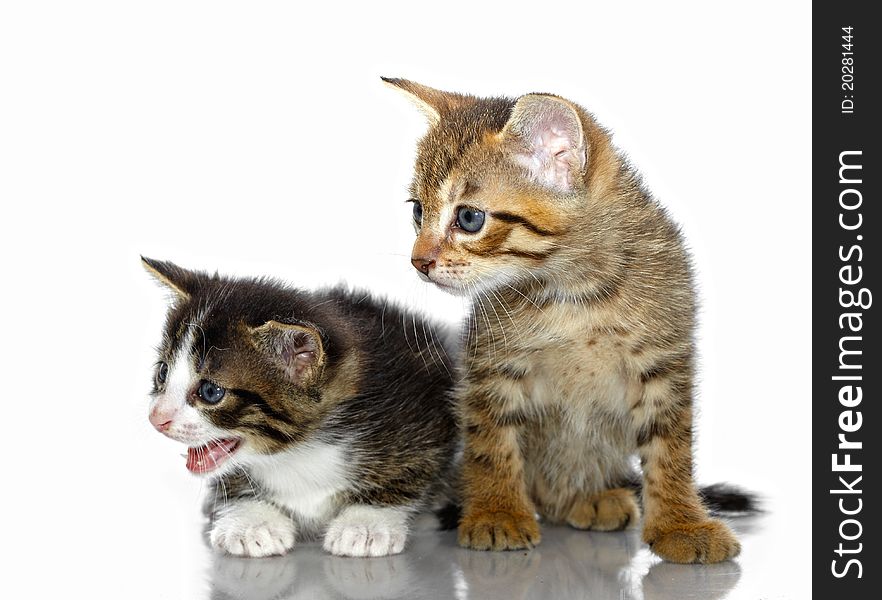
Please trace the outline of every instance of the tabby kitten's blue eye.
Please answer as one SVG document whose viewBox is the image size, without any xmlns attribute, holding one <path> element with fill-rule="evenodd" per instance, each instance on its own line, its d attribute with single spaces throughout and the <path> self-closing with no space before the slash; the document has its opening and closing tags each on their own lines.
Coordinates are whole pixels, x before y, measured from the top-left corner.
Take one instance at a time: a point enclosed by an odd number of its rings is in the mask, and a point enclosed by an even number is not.
<svg viewBox="0 0 882 600">
<path fill-rule="evenodd" d="M 416 200 L 412 200 L 413 206 L 413 217 L 414 221 L 417 225 L 421 225 L 422 218 L 423 214 L 423 210 L 422 206 L 420 202 Z"/>
<path fill-rule="evenodd" d="M 197 391 L 197 395 L 205 402 L 211 404 L 216 404 L 222 400 L 225 394 L 225 389 L 209 381 L 203 380 L 200 385 Z"/>
<path fill-rule="evenodd" d="M 456 226 L 470 233 L 476 233 L 482 228 L 485 218 L 484 212 L 470 207 L 460 207 L 457 212 L 457 219 Z"/>
<path fill-rule="evenodd" d="M 155 383 L 157 387 L 159 387 L 166 382 L 169 370 L 168 365 L 164 362 L 159 362 L 156 368 L 155 379 Z"/>
</svg>

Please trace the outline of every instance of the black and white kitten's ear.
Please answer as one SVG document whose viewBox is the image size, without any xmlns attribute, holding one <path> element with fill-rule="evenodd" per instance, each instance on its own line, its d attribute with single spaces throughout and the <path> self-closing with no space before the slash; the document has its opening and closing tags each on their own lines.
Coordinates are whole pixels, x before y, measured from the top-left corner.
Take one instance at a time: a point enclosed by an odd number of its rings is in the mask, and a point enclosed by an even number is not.
<svg viewBox="0 0 882 600">
<path fill-rule="evenodd" d="M 298 383 L 313 375 L 324 363 L 324 352 L 320 334 L 315 328 L 304 325 L 290 324 L 277 321 L 269 321 L 263 325 L 251 329 L 252 340 L 261 351 L 267 354 L 282 367 L 292 381 Z"/>
<path fill-rule="evenodd" d="M 195 291 L 198 279 L 198 274 L 178 266 L 171 262 L 155 260 L 141 256 L 142 265 L 156 280 L 174 292 L 179 299 L 186 300 L 190 299 Z"/>
<path fill-rule="evenodd" d="M 515 162 L 527 168 L 530 178 L 540 184 L 564 192 L 569 192 L 584 173 L 587 162 L 587 147 L 581 119 L 572 105 L 559 97 L 541 94 L 528 94 L 518 99 L 501 134 Z"/>
<path fill-rule="evenodd" d="M 432 125 L 437 124 L 444 113 L 460 104 L 466 97 L 460 94 L 441 91 L 406 79 L 381 77 L 382 81 L 394 89 L 404 94 L 428 119 Z"/>
</svg>

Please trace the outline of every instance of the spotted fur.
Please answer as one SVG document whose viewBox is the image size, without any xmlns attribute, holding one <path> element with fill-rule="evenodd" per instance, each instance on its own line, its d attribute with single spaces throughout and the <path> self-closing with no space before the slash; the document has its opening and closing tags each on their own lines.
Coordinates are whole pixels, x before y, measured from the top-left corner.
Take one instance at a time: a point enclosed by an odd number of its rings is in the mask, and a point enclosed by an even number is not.
<svg viewBox="0 0 882 600">
<path fill-rule="evenodd" d="M 642 466 L 643 537 L 658 555 L 675 562 L 717 562 L 737 555 L 740 546 L 728 526 L 710 518 L 693 482 L 692 464 L 695 298 L 692 268 L 680 232 L 611 143 L 610 136 L 583 107 L 550 94 L 528 94 L 517 99 L 485 98 L 442 92 L 404 79 L 384 80 L 417 103 L 428 116 L 431 127 L 419 143 L 411 194 L 422 210 L 412 257 L 423 278 L 449 291 L 472 296 L 472 312 L 466 324 L 465 375 L 457 391 L 465 431 L 464 503 L 458 541 L 469 548 L 499 550 L 531 547 L 541 540 L 534 514 L 583 529 L 614 530 L 638 523 L 639 507 L 631 483 L 636 476 L 632 458 L 638 455 Z M 483 212 L 486 221 L 478 232 L 466 232 L 456 218 L 461 206 Z"/>
</svg>

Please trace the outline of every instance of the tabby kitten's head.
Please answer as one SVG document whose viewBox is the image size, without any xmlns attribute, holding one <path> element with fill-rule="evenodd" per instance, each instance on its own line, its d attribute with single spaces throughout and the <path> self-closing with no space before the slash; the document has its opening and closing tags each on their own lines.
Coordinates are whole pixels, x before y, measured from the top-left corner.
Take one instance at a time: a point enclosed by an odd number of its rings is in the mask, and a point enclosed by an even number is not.
<svg viewBox="0 0 882 600">
<path fill-rule="evenodd" d="M 515 100 L 506 98 L 483 98 L 440 91 L 408 80 L 383 78 L 386 83 L 405 93 L 426 114 L 431 126 L 419 144 L 414 176 L 410 192 L 417 237 L 412 252 L 412 264 L 423 276 L 447 291 L 472 294 L 544 275 L 554 278 L 567 271 L 567 262 L 582 259 L 567 251 L 567 240 L 574 227 L 584 227 L 584 210 L 594 166 L 594 137 L 601 147 L 605 134 L 581 108 L 557 96 L 531 93 Z"/>
<path fill-rule="evenodd" d="M 272 282 L 261 280 L 233 280 L 186 270 L 168 262 L 142 259 L 145 268 L 174 294 L 154 372 L 149 417 L 156 430 L 188 446 L 187 469 L 196 474 L 210 473 L 282 450 L 305 439 L 315 429 L 326 409 L 327 387 L 333 385 L 335 369 L 325 350 L 328 339 L 315 324 L 298 318 L 296 304 L 292 307 L 291 292 Z"/>
</svg>

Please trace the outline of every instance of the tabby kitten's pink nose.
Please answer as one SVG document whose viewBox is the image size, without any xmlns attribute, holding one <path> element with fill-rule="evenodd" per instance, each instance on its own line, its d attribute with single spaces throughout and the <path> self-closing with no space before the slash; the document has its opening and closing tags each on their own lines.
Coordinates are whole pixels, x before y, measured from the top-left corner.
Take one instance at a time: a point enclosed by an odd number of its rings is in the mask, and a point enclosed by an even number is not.
<svg viewBox="0 0 882 600">
<path fill-rule="evenodd" d="M 430 268 L 435 265 L 435 261 L 430 259 L 420 258 L 412 258 L 411 262 L 416 269 L 424 274 L 428 274 Z"/>
</svg>

